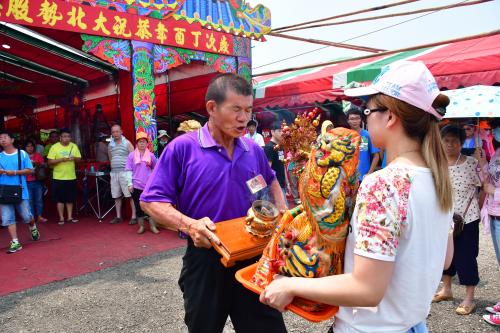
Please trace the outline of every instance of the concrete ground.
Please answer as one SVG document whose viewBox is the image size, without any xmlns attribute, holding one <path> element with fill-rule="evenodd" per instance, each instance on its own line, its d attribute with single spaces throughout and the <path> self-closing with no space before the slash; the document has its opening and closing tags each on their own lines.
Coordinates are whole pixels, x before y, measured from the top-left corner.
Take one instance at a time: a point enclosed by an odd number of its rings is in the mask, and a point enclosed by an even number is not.
<svg viewBox="0 0 500 333">
<path fill-rule="evenodd" d="M 181 259 L 184 249 L 180 248 L 135 260 L 103 270 L 0 297 L 0 333 L 27 332 L 186 332 L 183 320 L 183 309 L 182 296 L 176 284 L 181 265 Z M 485 307 L 500 300 L 500 278 L 499 269 L 489 236 L 481 235 L 479 263 L 481 282 L 477 289 L 477 311 L 469 316 L 457 316 L 454 311 L 464 294 L 464 288 L 454 285 L 455 301 L 434 304 L 427 324 L 431 332 L 500 332 L 500 328 L 492 327 L 481 319 Z M 311 332 L 326 333 L 331 322 L 312 324 L 293 314 L 287 312 L 285 319 L 289 332 Z M 229 321 L 224 332 L 234 332 Z"/>
</svg>

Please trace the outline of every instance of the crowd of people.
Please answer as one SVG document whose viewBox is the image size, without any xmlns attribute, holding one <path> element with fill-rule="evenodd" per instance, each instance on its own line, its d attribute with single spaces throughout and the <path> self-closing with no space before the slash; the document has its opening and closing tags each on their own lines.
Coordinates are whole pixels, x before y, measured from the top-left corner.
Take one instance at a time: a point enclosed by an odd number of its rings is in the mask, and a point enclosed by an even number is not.
<svg viewBox="0 0 500 333">
<path fill-rule="evenodd" d="M 285 153 L 278 147 L 281 142 L 281 124 L 272 124 L 271 140 L 266 144 L 257 130 L 257 123 L 251 119 L 253 99 L 251 85 L 239 76 L 230 73 L 217 76 L 210 83 L 205 98 L 208 121 L 205 125 L 186 123 L 187 133 L 170 142 L 167 132 L 159 132 L 160 154 L 158 159 L 148 148 L 150 144 L 145 134 L 137 133 L 135 148 L 124 136 L 119 125 L 113 126 L 107 152 L 111 167 L 111 192 L 116 204 L 116 215 L 110 223 L 122 223 L 122 199 L 130 201 L 132 215 L 129 224 L 139 224 L 138 233 L 143 233 L 147 217 L 152 232 L 158 233 L 157 224 L 187 234 L 187 246 L 179 281 L 184 300 L 185 322 L 190 332 L 221 332 L 229 315 L 237 332 L 287 332 L 281 313 L 295 296 L 341 307 L 331 332 L 427 332 L 425 321 L 432 302 L 452 300 L 451 278 L 458 273 L 460 285 L 465 286 L 466 296 L 455 311 L 464 316 L 475 310 L 474 291 L 479 282 L 478 264 L 480 220 L 485 222 L 484 230 L 491 233 L 497 259 L 500 265 L 500 128 L 493 124 L 489 143 L 470 143 L 467 126 L 438 126 L 450 99 L 440 93 L 433 77 L 422 62 L 399 61 L 388 66 L 371 86 L 344 91 L 349 96 L 364 97 L 367 101 L 365 110 L 353 109 L 347 113 L 348 125 L 362 136 L 358 169 L 360 186 L 347 239 L 344 274 L 315 279 L 277 277 L 259 297 L 239 284 L 234 277 L 236 271 L 255 262 L 255 258 L 237 263 L 231 268 L 224 267 L 212 245 L 221 243 L 215 231 L 217 222 L 243 217 L 258 194 L 249 184 L 263 184 L 269 197 L 281 211 L 287 208 L 287 192 L 291 194 L 296 205 L 301 202 L 296 192 L 297 180 L 286 173 Z M 4 131 L 0 135 L 0 185 L 23 184 L 22 202 L 14 204 L 2 203 L 2 225 L 7 226 L 12 239 L 9 253 L 22 249 L 16 234 L 14 209 L 28 225 L 34 240 L 40 237 L 35 221 L 43 223 L 43 183 L 25 185 L 35 180 L 36 166 L 45 164 L 34 143 L 26 142 L 26 152 L 17 150 L 11 135 Z M 62 130 L 59 142 L 51 135 L 50 147 L 45 149 L 48 164 L 53 168 L 52 191 L 57 204 L 60 224 L 74 221 L 71 204 L 76 190 L 75 164 L 79 161 L 80 153 L 67 131 Z M 483 318 L 492 325 L 500 325 L 500 303 L 487 308 L 491 314 Z M 327 120 L 320 129 L 323 133 L 336 125 Z M 460 216 L 463 224 L 453 223 L 455 214 Z M 64 206 L 68 216 L 64 220 Z M 440 280 L 443 286 L 437 291 Z"/>
</svg>

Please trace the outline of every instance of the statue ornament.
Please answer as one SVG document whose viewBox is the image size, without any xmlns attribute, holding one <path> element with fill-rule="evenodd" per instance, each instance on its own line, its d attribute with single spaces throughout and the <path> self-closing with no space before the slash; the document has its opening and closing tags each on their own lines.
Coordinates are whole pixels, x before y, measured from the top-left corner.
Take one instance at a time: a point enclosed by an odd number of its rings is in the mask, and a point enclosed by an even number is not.
<svg viewBox="0 0 500 333">
<path fill-rule="evenodd" d="M 343 128 L 335 128 L 320 136 L 310 146 L 310 152 L 304 152 L 304 139 L 299 137 L 294 140 L 285 140 L 285 151 L 288 142 L 289 147 L 295 145 L 296 151 L 291 151 L 292 156 L 302 156 L 307 159 L 300 171 L 299 185 L 299 194 L 302 204 L 284 213 L 259 261 L 251 282 L 263 289 L 272 281 L 274 274 L 296 277 L 317 278 L 342 273 L 345 244 L 355 195 L 358 185 L 357 169 L 359 154 L 360 135 L 355 131 Z M 310 133 L 308 129 L 299 130 L 307 117 L 310 125 L 317 128 L 319 117 L 314 113 L 297 117 L 293 129 L 284 130 L 284 134 L 290 137 L 299 133 Z M 326 306 L 316 302 L 295 298 L 292 304 L 310 312 L 322 311 Z M 296 140 L 303 144 L 298 147 Z"/>
</svg>

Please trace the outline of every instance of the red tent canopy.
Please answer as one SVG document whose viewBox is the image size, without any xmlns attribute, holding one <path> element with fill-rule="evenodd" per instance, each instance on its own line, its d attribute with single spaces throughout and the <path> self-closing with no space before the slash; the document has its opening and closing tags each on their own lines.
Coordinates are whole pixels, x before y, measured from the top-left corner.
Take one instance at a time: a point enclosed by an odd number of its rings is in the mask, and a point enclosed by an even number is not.
<svg viewBox="0 0 500 333">
<path fill-rule="evenodd" d="M 435 76 L 440 88 L 454 89 L 463 86 L 468 86 L 480 84 L 487 85 L 492 85 L 500 82 L 500 34 L 489 36 L 432 47 L 424 48 L 387 55 L 379 55 L 362 59 L 354 59 L 325 66 L 259 76 L 255 76 L 255 102 L 254 106 L 257 111 L 269 107 L 279 107 L 286 108 L 301 105 L 309 105 L 315 102 L 322 102 L 327 99 L 333 100 L 343 97 L 343 87 L 352 82 L 368 82 L 374 79 L 380 72 L 383 66 L 398 60 L 419 60 L 424 62 Z"/>
</svg>

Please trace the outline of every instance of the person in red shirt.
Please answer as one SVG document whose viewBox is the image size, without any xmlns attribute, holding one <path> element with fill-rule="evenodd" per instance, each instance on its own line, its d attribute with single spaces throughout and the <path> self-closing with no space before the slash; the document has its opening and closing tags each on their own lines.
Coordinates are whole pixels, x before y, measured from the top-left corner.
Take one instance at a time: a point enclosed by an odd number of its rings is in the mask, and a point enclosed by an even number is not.
<svg viewBox="0 0 500 333">
<path fill-rule="evenodd" d="M 47 222 L 47 219 L 43 217 L 42 213 L 43 211 L 43 199 L 44 185 L 42 181 L 36 178 L 35 174 L 27 175 L 27 185 L 29 193 L 31 210 L 33 217 L 39 222 Z M 25 145 L 25 149 L 29 156 L 34 168 L 43 167 L 45 163 L 43 156 L 39 153 L 35 151 L 35 144 L 31 141 L 27 141 Z"/>
</svg>

